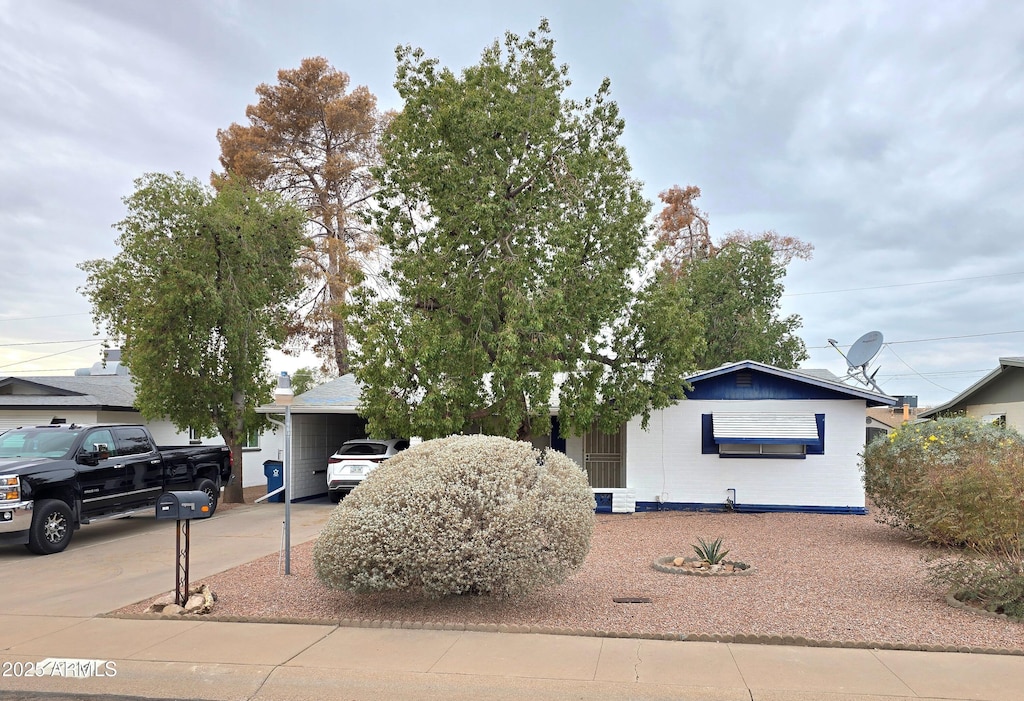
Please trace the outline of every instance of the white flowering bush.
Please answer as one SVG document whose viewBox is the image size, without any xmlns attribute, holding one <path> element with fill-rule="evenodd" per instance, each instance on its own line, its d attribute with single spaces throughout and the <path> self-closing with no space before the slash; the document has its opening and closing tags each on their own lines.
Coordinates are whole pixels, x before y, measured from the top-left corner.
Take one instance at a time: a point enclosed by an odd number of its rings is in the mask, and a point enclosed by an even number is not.
<svg viewBox="0 0 1024 701">
<path fill-rule="evenodd" d="M 414 590 L 433 598 L 459 594 L 520 595 L 546 584 L 559 583 L 581 566 L 589 550 L 593 527 L 595 502 L 584 472 L 569 458 L 554 450 L 539 451 L 528 443 L 490 436 L 454 436 L 422 443 L 395 456 L 378 467 L 338 505 L 315 543 L 313 554 L 316 575 L 328 587 L 351 591 Z"/>
</svg>

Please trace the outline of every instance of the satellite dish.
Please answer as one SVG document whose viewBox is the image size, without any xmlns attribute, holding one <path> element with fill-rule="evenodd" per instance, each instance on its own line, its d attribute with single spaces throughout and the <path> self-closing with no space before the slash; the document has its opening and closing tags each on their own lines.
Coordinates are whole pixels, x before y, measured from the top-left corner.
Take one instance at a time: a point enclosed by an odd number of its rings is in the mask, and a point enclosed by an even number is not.
<svg viewBox="0 0 1024 701">
<path fill-rule="evenodd" d="M 850 368 L 859 368 L 867 365 L 877 354 L 880 350 L 883 344 L 883 336 L 881 332 L 875 331 L 871 331 L 861 336 L 851 347 L 846 355 L 846 359 Z"/>
</svg>

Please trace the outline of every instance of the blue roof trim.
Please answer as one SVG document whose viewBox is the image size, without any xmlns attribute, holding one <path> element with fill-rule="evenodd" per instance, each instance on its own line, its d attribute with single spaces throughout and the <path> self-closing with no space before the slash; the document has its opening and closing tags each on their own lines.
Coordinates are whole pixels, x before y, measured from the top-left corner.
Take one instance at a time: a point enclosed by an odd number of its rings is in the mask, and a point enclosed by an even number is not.
<svg viewBox="0 0 1024 701">
<path fill-rule="evenodd" d="M 822 444 L 819 438 L 800 438 L 796 437 L 776 438 L 734 437 L 715 437 L 713 441 L 717 444 L 763 444 L 786 445 L 805 445 L 818 447 Z"/>
<path fill-rule="evenodd" d="M 750 360 L 727 365 L 687 377 L 693 389 L 686 393 L 688 399 L 722 400 L 799 399 L 864 399 L 868 406 L 894 406 L 897 400 L 892 397 L 797 371 L 787 370 Z M 742 371 L 752 371 L 752 382 L 750 386 L 737 386 L 734 375 Z"/>
<path fill-rule="evenodd" d="M 841 515 L 864 515 L 868 513 L 866 507 L 842 506 L 771 505 L 755 504 L 735 504 L 731 510 L 742 513 L 807 513 Z M 636 512 L 659 511 L 702 511 L 723 512 L 727 509 L 722 503 L 666 502 L 662 503 L 636 501 Z"/>
</svg>

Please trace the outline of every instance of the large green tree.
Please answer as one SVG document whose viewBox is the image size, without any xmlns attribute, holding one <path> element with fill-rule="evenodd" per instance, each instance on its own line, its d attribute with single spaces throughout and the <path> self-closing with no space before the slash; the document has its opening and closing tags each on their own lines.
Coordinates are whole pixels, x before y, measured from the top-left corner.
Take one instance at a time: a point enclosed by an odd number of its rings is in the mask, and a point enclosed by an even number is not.
<svg viewBox="0 0 1024 701">
<path fill-rule="evenodd" d="M 675 283 L 683 286 L 704 320 L 703 333 L 705 345 L 696 358 L 700 368 L 711 369 L 724 363 L 745 360 L 753 360 L 789 369 L 795 368 L 808 357 L 804 342 L 798 335 L 802 322 L 800 315 L 780 316 L 779 309 L 786 267 L 778 259 L 769 241 L 755 238 L 749 241 L 727 241 L 712 257 L 686 262 L 684 275 Z"/>
<path fill-rule="evenodd" d="M 242 501 L 242 448 L 247 431 L 260 428 L 262 420 L 254 409 L 271 398 L 271 383 L 265 354 L 283 341 L 288 307 L 302 288 L 293 263 L 302 242 L 303 213 L 273 193 L 260 193 L 236 180 L 225 181 L 218 192 L 179 174 L 147 174 L 136 181 L 134 193 L 124 199 L 129 213 L 117 224 L 120 252 L 112 259 L 89 260 L 78 266 L 89 275 L 83 291 L 92 303 L 94 320 L 119 342 L 136 388 L 136 406 L 146 418 L 169 417 L 181 431 L 190 427 L 202 435 L 220 434 L 233 453 L 234 478 L 225 491 L 226 502 Z"/>
<path fill-rule="evenodd" d="M 813 246 L 799 239 L 768 231 L 755 235 L 742 231 L 729 233 L 716 245 L 711 240 L 708 216 L 695 205 L 701 190 L 693 186 L 682 188 L 677 185 L 659 194 L 664 207 L 655 220 L 661 278 L 681 287 L 691 300 L 702 324 L 704 342 L 695 359 L 700 369 L 710 369 L 729 362 L 753 360 L 791 369 L 808 357 L 803 340 L 797 334 L 803 322 L 798 315 L 780 316 L 780 300 L 787 266 L 794 258 L 811 259 Z"/>
<path fill-rule="evenodd" d="M 408 46 L 397 48 L 396 87 L 405 104 L 381 140 L 382 165 L 377 171 L 382 206 L 374 218 L 375 231 L 393 261 L 380 292 L 363 291 L 352 330 L 359 343 L 353 370 L 364 385 L 363 410 L 373 433 L 433 437 L 477 429 L 512 437 L 549 431 L 549 401 L 558 383 L 562 431 L 578 434 L 595 425 L 610 431 L 632 416 L 644 415 L 682 395 L 696 337 L 686 318 L 689 304 L 676 285 L 655 283 L 646 220 L 649 210 L 620 141 L 624 126 L 606 79 L 594 96 L 580 102 L 566 98 L 568 67 L 557 65 L 547 23 L 543 23 L 523 39 L 510 33 L 484 50 L 481 60 L 458 75 Z"/>
</svg>

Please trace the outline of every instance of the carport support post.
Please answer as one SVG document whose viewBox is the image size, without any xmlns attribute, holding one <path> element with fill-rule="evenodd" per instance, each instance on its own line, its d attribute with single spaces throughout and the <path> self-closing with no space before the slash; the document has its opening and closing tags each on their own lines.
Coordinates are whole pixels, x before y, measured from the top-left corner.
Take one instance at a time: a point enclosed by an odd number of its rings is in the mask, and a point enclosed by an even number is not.
<svg viewBox="0 0 1024 701">
<path fill-rule="evenodd" d="M 285 574 L 290 576 L 290 505 L 292 497 L 291 483 L 291 413 L 290 409 L 294 396 L 290 378 L 287 372 L 282 371 L 278 379 L 278 383 L 275 395 L 275 403 L 285 408 L 285 444 L 283 466 L 283 476 L 285 509 L 284 524 L 284 542 Z"/>
<path fill-rule="evenodd" d="M 285 488 L 285 523 L 284 527 L 285 569 L 285 574 L 290 576 L 290 506 L 292 498 L 291 487 L 291 478 L 292 426 L 290 405 L 285 405 L 285 455 L 283 477 Z"/>
</svg>

